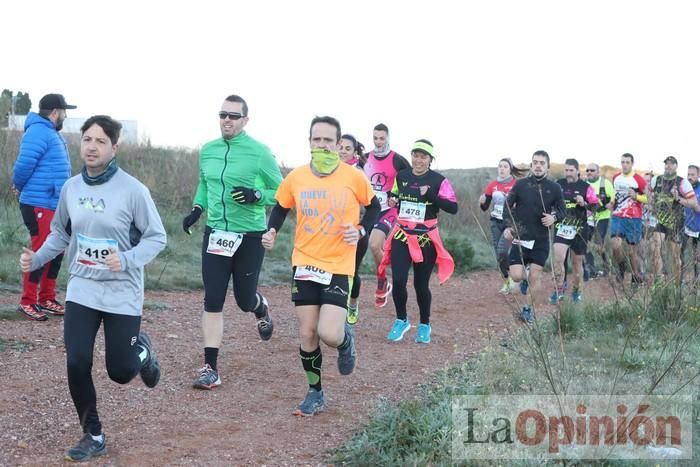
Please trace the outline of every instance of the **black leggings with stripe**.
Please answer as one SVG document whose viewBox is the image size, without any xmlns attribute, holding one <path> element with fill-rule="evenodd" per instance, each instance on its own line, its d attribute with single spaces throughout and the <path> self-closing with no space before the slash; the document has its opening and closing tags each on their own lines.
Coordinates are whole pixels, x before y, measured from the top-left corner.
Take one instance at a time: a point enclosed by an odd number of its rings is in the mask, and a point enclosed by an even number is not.
<svg viewBox="0 0 700 467">
<path fill-rule="evenodd" d="M 93 356 L 96 336 L 102 322 L 104 331 L 106 369 L 110 379 L 120 384 L 127 384 L 140 372 L 141 364 L 136 344 L 140 329 L 141 317 L 116 314 L 100 311 L 69 301 L 66 305 L 64 320 L 64 339 L 66 354 L 68 382 L 71 396 L 79 417 L 83 432 L 98 435 L 103 431 L 97 411 L 96 402 L 96 392 L 92 377 Z"/>
<path fill-rule="evenodd" d="M 356 253 L 355 264 L 355 273 L 353 279 L 353 283 L 350 297 L 354 299 L 359 297 L 361 282 L 359 271 L 361 264 L 366 253 L 368 249 L 369 233 L 362 238 L 358 241 Z"/>
</svg>

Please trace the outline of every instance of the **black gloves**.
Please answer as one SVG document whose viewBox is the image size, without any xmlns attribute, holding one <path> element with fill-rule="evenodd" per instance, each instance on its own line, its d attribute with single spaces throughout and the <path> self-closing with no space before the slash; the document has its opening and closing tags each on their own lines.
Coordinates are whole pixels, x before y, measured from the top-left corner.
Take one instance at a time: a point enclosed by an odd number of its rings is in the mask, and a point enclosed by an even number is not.
<svg viewBox="0 0 700 467">
<path fill-rule="evenodd" d="M 256 203 L 261 200 L 262 195 L 259 190 L 240 186 L 236 186 L 232 188 L 231 195 L 233 200 L 240 204 L 249 204 Z"/>
<path fill-rule="evenodd" d="M 182 226 L 184 231 L 189 235 L 191 235 L 190 227 L 196 223 L 200 217 L 202 213 L 202 208 L 198 206 L 194 206 L 192 210 L 183 220 Z"/>
</svg>

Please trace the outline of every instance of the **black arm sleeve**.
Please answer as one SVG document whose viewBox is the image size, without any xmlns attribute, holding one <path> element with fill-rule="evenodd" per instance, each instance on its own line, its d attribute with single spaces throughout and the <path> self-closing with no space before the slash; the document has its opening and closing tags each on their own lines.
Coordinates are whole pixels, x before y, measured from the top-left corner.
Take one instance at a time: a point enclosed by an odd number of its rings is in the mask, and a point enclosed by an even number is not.
<svg viewBox="0 0 700 467">
<path fill-rule="evenodd" d="M 393 159 L 393 163 L 394 169 L 398 172 L 404 169 L 408 168 L 412 167 L 411 166 L 407 159 L 397 153 L 396 153 Z"/>
<path fill-rule="evenodd" d="M 558 193 L 555 198 L 552 208 L 553 209 L 552 214 L 556 215 L 556 220 L 559 221 L 563 220 L 566 216 L 566 210 L 564 200 L 563 193 L 560 187 L 559 188 Z"/>
<path fill-rule="evenodd" d="M 365 212 L 360 222 L 360 224 L 364 227 L 366 234 L 370 234 L 369 233 L 376 222 L 378 216 L 380 212 L 381 207 L 379 202 L 375 195 L 373 196 L 369 204 L 366 208 Z"/>
<path fill-rule="evenodd" d="M 278 202 L 273 208 L 270 214 L 268 222 L 268 229 L 273 228 L 279 232 L 291 208 L 283 208 Z"/>
<path fill-rule="evenodd" d="M 486 199 L 484 203 L 479 205 L 482 211 L 487 211 L 490 205 L 492 200 L 492 196 L 486 195 Z"/>
<path fill-rule="evenodd" d="M 433 203 L 440 209 L 450 214 L 456 214 L 458 211 L 458 203 L 454 201 L 448 200 L 443 198 L 437 197 Z"/>
</svg>

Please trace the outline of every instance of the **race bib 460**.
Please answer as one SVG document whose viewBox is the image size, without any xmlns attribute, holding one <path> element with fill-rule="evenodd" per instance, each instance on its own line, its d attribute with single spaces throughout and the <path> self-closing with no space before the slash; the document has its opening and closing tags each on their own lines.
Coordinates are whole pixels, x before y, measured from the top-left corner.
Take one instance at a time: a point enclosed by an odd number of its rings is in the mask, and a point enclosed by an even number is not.
<svg viewBox="0 0 700 467">
<path fill-rule="evenodd" d="M 207 253 L 223 256 L 230 257 L 234 255 L 241 243 L 243 238 L 243 234 L 231 232 L 212 230 L 210 234 L 207 249 Z"/>
</svg>

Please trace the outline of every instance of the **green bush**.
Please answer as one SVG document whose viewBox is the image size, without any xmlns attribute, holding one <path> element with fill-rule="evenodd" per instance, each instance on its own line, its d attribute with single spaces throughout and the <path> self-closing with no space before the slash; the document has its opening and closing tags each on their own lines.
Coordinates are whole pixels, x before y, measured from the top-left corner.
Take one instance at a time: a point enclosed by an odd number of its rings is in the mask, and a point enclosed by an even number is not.
<svg viewBox="0 0 700 467">
<path fill-rule="evenodd" d="M 455 272 L 458 274 L 463 274 L 473 269 L 474 256 L 475 254 L 472 244 L 467 235 L 453 232 L 446 235 L 442 235 L 444 245 L 454 258 L 455 262 Z"/>
</svg>

